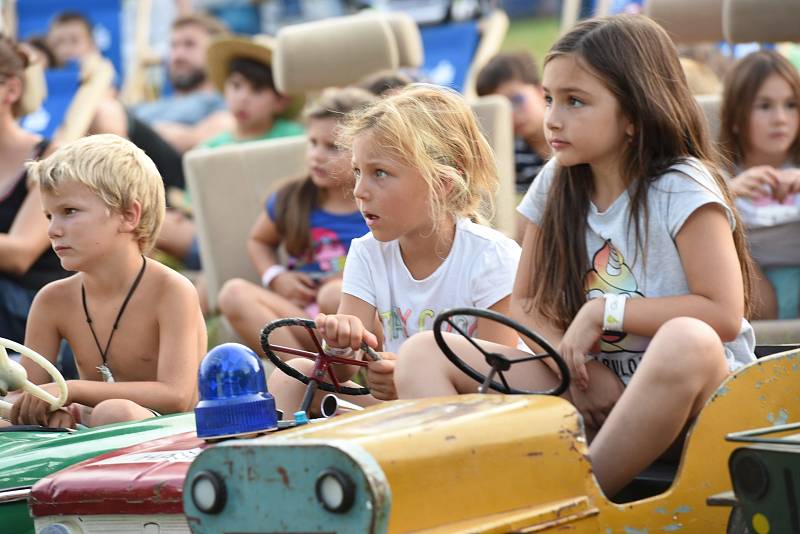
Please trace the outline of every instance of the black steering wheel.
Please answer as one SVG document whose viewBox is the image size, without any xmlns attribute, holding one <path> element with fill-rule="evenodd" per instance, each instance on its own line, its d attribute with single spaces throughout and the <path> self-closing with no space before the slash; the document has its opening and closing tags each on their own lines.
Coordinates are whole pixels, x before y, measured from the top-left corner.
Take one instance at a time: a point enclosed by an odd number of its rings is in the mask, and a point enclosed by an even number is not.
<svg viewBox="0 0 800 534">
<path fill-rule="evenodd" d="M 569 387 L 570 374 L 566 363 L 554 348 L 543 338 L 515 320 L 490 310 L 473 308 L 454 308 L 439 314 L 433 323 L 433 334 L 439 348 L 456 367 L 480 384 L 477 392 L 484 393 L 490 388 L 498 392 L 508 394 L 523 394 L 560 395 Z M 512 359 L 502 354 L 488 351 L 473 339 L 459 326 L 452 321 L 453 316 L 466 316 L 492 320 L 511 328 L 520 334 L 527 337 L 544 349 L 546 353 L 530 355 Z M 509 385 L 504 374 L 514 364 L 531 361 L 539 360 L 549 358 L 554 360 L 561 374 L 561 382 L 557 387 L 543 391 L 533 391 L 515 388 Z M 453 352 L 442 335 L 442 326 L 448 324 L 452 329 L 463 337 L 483 355 L 491 370 L 487 376 L 478 372 Z M 499 377 L 500 383 L 494 380 L 495 376 Z"/>
<path fill-rule="evenodd" d="M 260 338 L 261 346 L 269 360 L 281 371 L 304 384 L 326 391 L 351 395 L 366 395 L 370 393 L 368 387 L 351 387 L 340 385 L 331 368 L 331 364 L 340 364 L 364 367 L 368 365 L 367 361 L 341 357 L 326 353 L 315 332 L 316 326 L 313 320 L 302 318 L 286 318 L 273 321 L 263 327 Z M 306 329 L 317 352 L 312 352 L 273 344 L 269 342 L 269 335 L 280 327 L 299 326 Z M 276 351 L 313 360 L 315 364 L 312 376 L 308 376 L 289 365 L 276 355 Z M 364 343 L 361 348 L 367 357 L 374 361 L 382 359 L 378 354 Z M 324 381 L 326 374 L 331 382 Z"/>
</svg>

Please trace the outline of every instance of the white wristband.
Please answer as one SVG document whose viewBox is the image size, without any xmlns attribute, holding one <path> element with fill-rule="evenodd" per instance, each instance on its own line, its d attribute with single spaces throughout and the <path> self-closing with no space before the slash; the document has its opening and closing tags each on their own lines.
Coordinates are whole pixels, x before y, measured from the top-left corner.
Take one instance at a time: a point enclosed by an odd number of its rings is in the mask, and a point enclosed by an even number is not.
<svg viewBox="0 0 800 534">
<path fill-rule="evenodd" d="M 604 297 L 605 301 L 603 319 L 603 331 L 623 332 L 623 327 L 625 307 L 627 295 L 622 294 L 606 294 Z"/>
<path fill-rule="evenodd" d="M 327 341 L 323 339 L 322 342 L 322 347 L 324 352 L 328 353 L 332 356 L 341 357 L 347 357 L 353 354 L 354 350 L 350 347 L 332 347 L 328 345 Z"/>
<path fill-rule="evenodd" d="M 270 283 L 278 276 L 288 270 L 285 266 L 279 264 L 275 264 L 266 269 L 261 276 L 261 283 L 263 288 L 269 288 Z"/>
</svg>

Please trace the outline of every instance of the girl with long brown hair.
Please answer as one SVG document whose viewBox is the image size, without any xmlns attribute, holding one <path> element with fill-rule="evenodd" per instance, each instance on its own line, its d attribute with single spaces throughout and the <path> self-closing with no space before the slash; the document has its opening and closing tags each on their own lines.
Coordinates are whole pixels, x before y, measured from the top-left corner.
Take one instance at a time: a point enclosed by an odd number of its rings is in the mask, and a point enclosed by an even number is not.
<svg viewBox="0 0 800 534">
<path fill-rule="evenodd" d="M 261 287 L 241 279 L 230 279 L 220 290 L 219 308 L 233 328 L 249 347 L 260 352 L 259 333 L 264 324 L 280 317 L 314 317 L 319 310 L 334 313 L 338 306 L 344 262 L 351 240 L 369 232 L 352 195 L 353 177 L 348 151 L 341 148 L 336 141 L 337 131 L 347 114 L 373 101 L 375 97 L 364 90 L 352 88 L 326 90 L 304 114 L 308 123 L 308 176 L 292 180 L 268 196 L 265 207 L 254 224 L 247 242 L 247 248 L 254 266 L 261 275 Z M 311 342 L 305 334 L 297 336 L 291 330 L 283 329 L 275 335 L 282 337 L 281 345 L 304 346 Z M 288 257 L 286 263 L 279 262 L 279 247 L 284 248 Z"/>
<path fill-rule="evenodd" d="M 758 278 L 757 310 L 759 318 L 797 318 L 800 311 L 800 74 L 790 61 L 776 51 L 762 50 L 750 54 L 739 61 L 727 75 L 721 110 L 721 145 L 730 162 L 728 170 L 732 178 L 729 185 L 746 227 L 753 258 L 763 272 Z"/>
<path fill-rule="evenodd" d="M 594 474 L 606 493 L 612 496 L 665 451 L 731 371 L 753 360 L 754 335 L 746 319 L 750 268 L 741 226 L 718 167 L 701 111 L 689 92 L 673 43 L 662 29 L 644 16 L 622 16 L 583 21 L 556 42 L 545 60 L 543 83 L 546 103 L 545 132 L 554 154 L 517 209 L 528 219 L 522 255 L 512 297 L 512 315 L 554 344 L 568 365 L 572 379 L 566 395 L 584 417 Z M 478 385 L 443 358 L 432 358 L 432 335 L 411 339 L 401 348 L 395 377 L 400 398 L 473 392 Z M 511 386 L 546 389 L 556 386 L 557 368 L 535 360 L 509 372 Z M 452 339 L 453 350 L 477 369 L 489 370 L 483 358 L 463 339 Z M 513 354 L 523 352 L 493 345 L 492 350 Z"/>
</svg>

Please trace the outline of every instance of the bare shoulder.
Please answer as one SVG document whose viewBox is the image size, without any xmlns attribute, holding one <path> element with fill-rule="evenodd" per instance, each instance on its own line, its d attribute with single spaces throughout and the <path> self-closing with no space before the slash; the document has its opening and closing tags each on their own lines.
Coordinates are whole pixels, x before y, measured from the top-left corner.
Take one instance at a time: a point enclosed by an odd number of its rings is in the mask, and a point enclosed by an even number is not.
<svg viewBox="0 0 800 534">
<path fill-rule="evenodd" d="M 69 277 L 51 282 L 44 286 L 36 295 L 34 302 L 37 308 L 45 307 L 48 311 L 58 309 L 73 309 L 77 305 L 80 298 L 80 276 L 76 274 Z"/>
<path fill-rule="evenodd" d="M 196 288 L 186 277 L 156 261 L 150 261 L 147 268 L 152 270 L 151 281 L 152 287 L 157 291 L 159 308 L 161 304 L 172 302 L 199 304 L 199 300 Z"/>
</svg>

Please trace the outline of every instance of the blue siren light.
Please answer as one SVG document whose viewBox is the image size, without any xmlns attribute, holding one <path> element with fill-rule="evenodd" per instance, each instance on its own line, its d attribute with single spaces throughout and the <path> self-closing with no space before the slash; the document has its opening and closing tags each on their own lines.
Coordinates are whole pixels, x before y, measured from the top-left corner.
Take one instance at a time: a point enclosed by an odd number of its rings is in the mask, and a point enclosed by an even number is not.
<svg viewBox="0 0 800 534">
<path fill-rule="evenodd" d="M 198 374 L 199 392 L 199 401 L 195 409 L 197 436 L 204 439 L 214 439 L 269 431 L 277 428 L 277 416 L 274 399 L 267 391 L 264 369 L 261 361 L 254 351 L 243 345 L 236 343 L 228 343 L 216 347 L 207 353 L 200 365 Z"/>
</svg>

